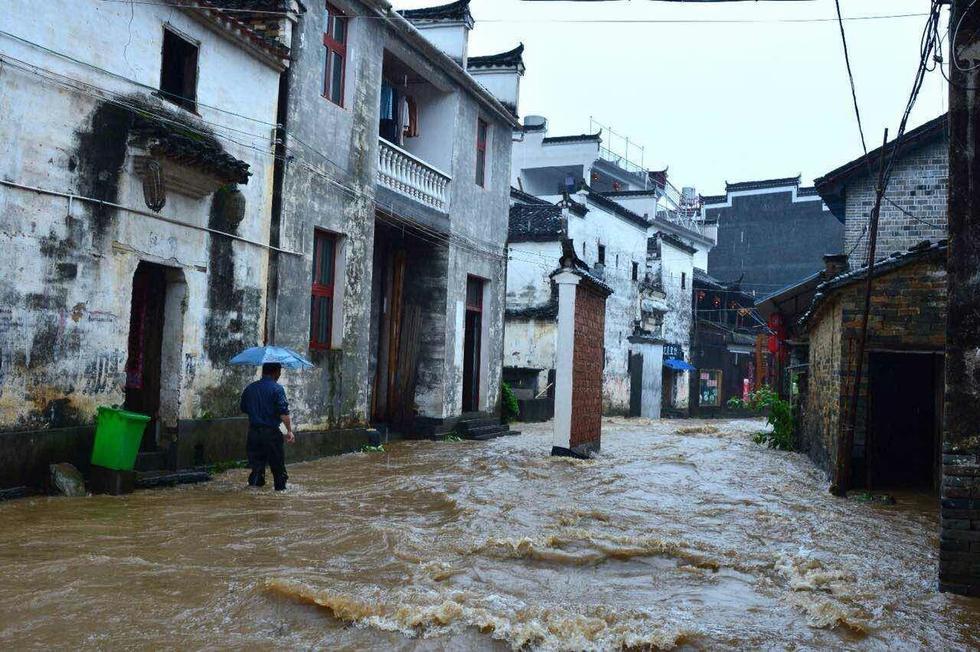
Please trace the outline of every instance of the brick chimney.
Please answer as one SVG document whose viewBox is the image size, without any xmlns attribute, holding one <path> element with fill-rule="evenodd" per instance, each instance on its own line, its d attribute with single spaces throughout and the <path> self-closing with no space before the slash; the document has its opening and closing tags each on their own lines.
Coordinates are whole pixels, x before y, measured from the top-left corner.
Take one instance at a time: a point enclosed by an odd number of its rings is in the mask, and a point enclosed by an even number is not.
<svg viewBox="0 0 980 652">
<path fill-rule="evenodd" d="M 829 280 L 843 273 L 849 272 L 848 254 L 840 254 L 827 254 L 823 256 L 825 268 L 823 274 L 823 280 Z"/>
</svg>

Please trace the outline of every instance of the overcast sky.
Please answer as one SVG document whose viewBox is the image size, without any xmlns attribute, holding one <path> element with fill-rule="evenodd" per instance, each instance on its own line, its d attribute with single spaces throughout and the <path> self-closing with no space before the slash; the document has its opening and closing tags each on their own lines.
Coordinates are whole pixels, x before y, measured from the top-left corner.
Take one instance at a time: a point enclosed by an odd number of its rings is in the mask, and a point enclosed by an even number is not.
<svg viewBox="0 0 980 652">
<path fill-rule="evenodd" d="M 728 182 L 803 174 L 804 184 L 861 154 L 837 22 L 720 24 L 627 22 L 643 20 L 770 20 L 836 17 L 833 0 L 790 2 L 704 3 L 679 4 L 640 0 L 613 2 L 531 2 L 519 0 L 472 0 L 471 9 L 477 25 L 470 36 L 470 55 L 491 54 L 524 43 L 527 72 L 521 83 L 520 115 L 545 114 L 551 135 L 587 132 L 590 115 L 645 147 L 644 165 L 651 169 L 669 166 L 671 180 L 676 186 L 695 185 L 702 194 L 720 194 Z M 895 134 L 916 68 L 924 16 L 845 22 L 869 150 L 879 144 L 885 127 Z M 844 16 L 927 13 L 929 0 L 841 0 Z M 928 76 L 909 126 L 913 127 L 946 111 L 946 85 L 938 70 Z M 442 0 L 392 0 L 397 9 L 444 4 Z M 577 22 L 598 20 L 619 20 L 623 23 Z"/>
</svg>

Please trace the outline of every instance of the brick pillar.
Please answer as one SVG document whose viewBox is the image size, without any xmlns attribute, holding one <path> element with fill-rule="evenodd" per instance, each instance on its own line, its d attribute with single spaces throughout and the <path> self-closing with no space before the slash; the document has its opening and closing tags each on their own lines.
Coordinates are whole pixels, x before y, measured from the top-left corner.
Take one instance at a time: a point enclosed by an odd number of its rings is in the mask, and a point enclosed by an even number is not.
<svg viewBox="0 0 980 652">
<path fill-rule="evenodd" d="M 551 275 L 558 288 L 558 330 L 556 346 L 555 415 L 552 455 L 586 457 L 599 450 L 601 441 L 602 393 L 604 358 L 604 338 L 605 300 L 612 290 L 581 269 L 565 267 Z"/>
<path fill-rule="evenodd" d="M 948 203 L 949 242 L 947 267 L 948 297 L 946 379 L 941 495 L 940 590 L 980 597 L 980 383 L 980 324 L 977 319 L 980 309 L 980 280 L 975 273 L 980 260 L 980 168 L 976 158 L 980 143 L 980 95 L 976 90 L 980 84 L 980 7 L 973 7 L 971 0 L 953 0 L 950 24 L 958 26 L 951 48 L 950 57 L 958 65 L 951 65 L 950 106 L 949 194 Z"/>
</svg>

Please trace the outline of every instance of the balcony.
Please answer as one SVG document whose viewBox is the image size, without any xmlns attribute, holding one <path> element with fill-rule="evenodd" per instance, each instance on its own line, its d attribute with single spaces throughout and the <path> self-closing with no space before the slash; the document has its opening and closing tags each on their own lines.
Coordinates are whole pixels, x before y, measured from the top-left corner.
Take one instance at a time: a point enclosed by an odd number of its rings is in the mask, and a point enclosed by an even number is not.
<svg viewBox="0 0 980 652">
<path fill-rule="evenodd" d="M 415 200 L 424 205 L 444 213 L 448 213 L 450 176 L 383 138 L 379 138 L 379 152 L 378 183 L 393 191 Z"/>
<path fill-rule="evenodd" d="M 447 215 L 450 208 L 451 176 L 442 170 L 452 170 L 454 128 L 458 103 L 453 86 L 432 72 L 431 66 L 415 52 L 401 47 L 398 43 L 389 43 L 384 52 L 382 67 L 382 81 L 379 100 L 379 158 L 377 186 L 412 200 L 428 209 Z"/>
</svg>

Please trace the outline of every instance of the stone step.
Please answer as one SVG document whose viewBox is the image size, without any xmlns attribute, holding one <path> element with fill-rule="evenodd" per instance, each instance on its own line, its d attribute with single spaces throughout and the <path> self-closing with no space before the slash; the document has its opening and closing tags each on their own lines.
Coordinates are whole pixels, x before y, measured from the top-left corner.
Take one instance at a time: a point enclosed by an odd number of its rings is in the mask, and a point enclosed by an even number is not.
<svg viewBox="0 0 980 652">
<path fill-rule="evenodd" d="M 490 426 L 499 426 L 500 423 L 499 419 L 493 418 L 473 418 L 473 419 L 458 420 L 456 428 L 461 431 L 466 431 L 478 428 Z"/>
<path fill-rule="evenodd" d="M 490 439 L 505 436 L 509 433 L 509 426 L 497 424 L 498 425 L 488 425 L 470 429 L 465 433 L 464 438 L 467 439 L 484 441 Z"/>
<path fill-rule="evenodd" d="M 140 472 L 136 474 L 135 486 L 142 489 L 171 486 L 175 486 L 181 484 L 191 484 L 209 481 L 213 478 L 207 471 L 199 470 L 172 471 L 154 471 Z"/>
<path fill-rule="evenodd" d="M 167 456 L 165 452 L 161 451 L 143 451 L 138 453 L 134 467 L 135 471 L 141 472 L 162 471 L 167 470 Z"/>
</svg>

